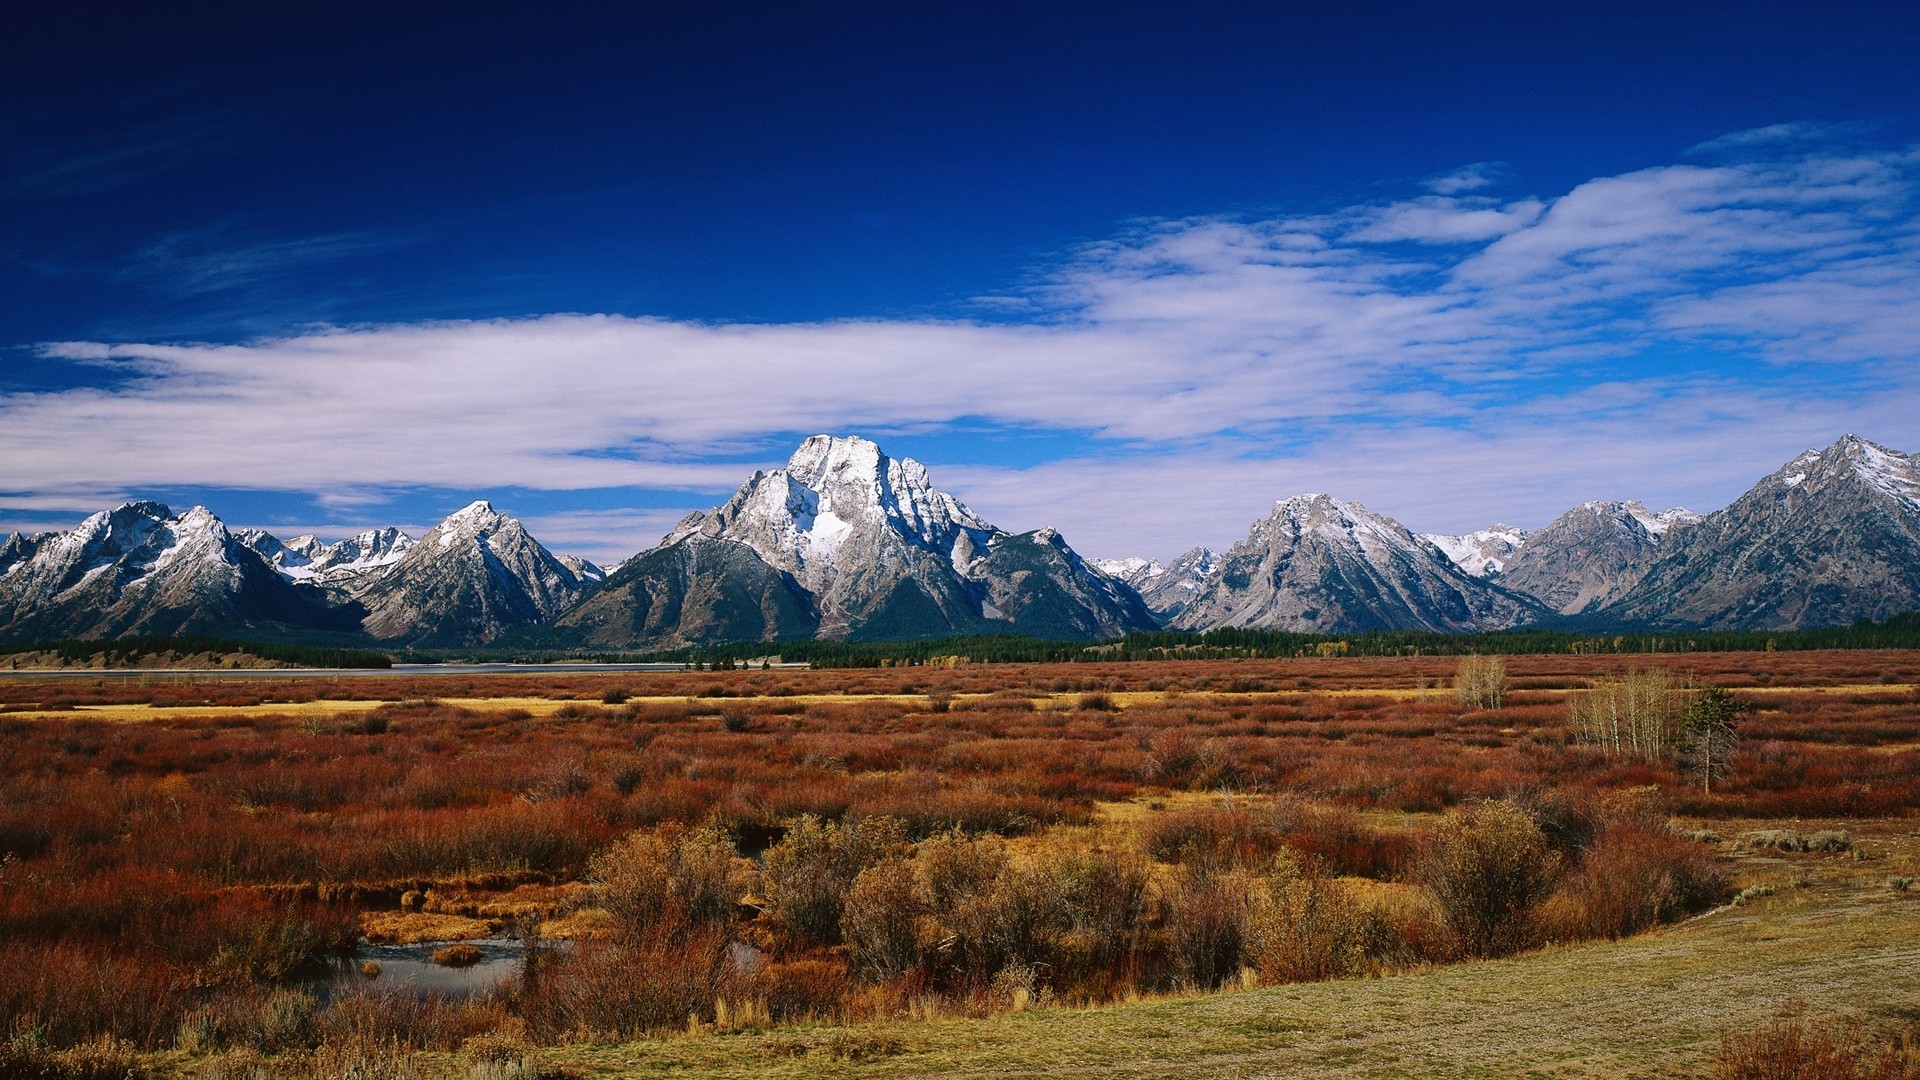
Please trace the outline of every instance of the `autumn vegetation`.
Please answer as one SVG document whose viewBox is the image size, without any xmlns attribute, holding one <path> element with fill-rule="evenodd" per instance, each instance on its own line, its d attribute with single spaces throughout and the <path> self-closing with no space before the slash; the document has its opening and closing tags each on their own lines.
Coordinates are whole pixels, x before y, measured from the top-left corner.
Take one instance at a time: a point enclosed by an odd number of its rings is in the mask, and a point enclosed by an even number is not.
<svg viewBox="0 0 1920 1080">
<path fill-rule="evenodd" d="M 505 1063 L 540 1045 L 888 1018 L 977 1015 L 1397 972 L 1648 930 L 1730 901 L 1742 885 L 1716 833 L 1757 832 L 1780 818 L 1905 818 L 1920 806 L 1920 654 L 1862 653 L 1332 659 L 514 676 L 8 679 L 0 685 L 0 1030 L 18 1075 L 85 1075 L 91 1060 L 119 1077 L 167 1061 L 259 1060 L 291 1075 L 334 1075 L 422 1050 Z M 365 936 L 447 943 L 410 929 L 454 925 L 521 942 L 521 969 L 483 994 L 451 998 L 343 976 Z M 1710 687 L 1741 706 L 1709 786 L 1699 782 L 1700 702 Z"/>
</svg>

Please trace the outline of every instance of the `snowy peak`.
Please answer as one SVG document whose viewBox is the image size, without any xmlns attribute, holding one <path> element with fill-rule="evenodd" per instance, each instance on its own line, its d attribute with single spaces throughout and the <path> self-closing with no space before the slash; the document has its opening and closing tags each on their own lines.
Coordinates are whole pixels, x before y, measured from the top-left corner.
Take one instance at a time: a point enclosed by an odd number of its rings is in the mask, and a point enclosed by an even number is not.
<svg viewBox="0 0 1920 1080">
<path fill-rule="evenodd" d="M 983 554 L 997 530 L 952 496 L 934 487 L 925 467 L 912 459 L 890 459 L 876 444 L 863 438 L 816 435 L 804 441 L 781 470 L 754 473 L 726 504 L 707 513 L 689 515 L 662 541 L 665 547 L 696 535 L 744 543 L 772 567 L 791 574 L 814 593 L 830 591 L 839 574 L 843 548 L 849 548 L 854 562 L 867 560 L 875 546 L 905 545 L 941 556 L 960 574 Z"/>
<path fill-rule="evenodd" d="M 1507 562 L 1527 539 L 1528 531 L 1503 523 L 1495 523 L 1482 530 L 1460 535 L 1434 534 L 1420 534 L 1421 538 L 1435 545 L 1464 571 L 1476 577 L 1487 578 L 1496 576 L 1503 571 Z"/>
<path fill-rule="evenodd" d="M 423 645 L 466 645 L 489 642 L 511 628 L 543 622 L 557 615 L 571 603 L 588 581 L 535 540 L 518 519 L 500 512 L 482 499 L 447 517 L 417 542 L 405 543 L 402 535 L 364 534 L 354 540 L 366 561 L 390 563 L 357 594 L 368 609 L 363 628 L 379 639 L 402 639 Z"/>
<path fill-rule="evenodd" d="M 168 633 L 253 625 L 312 626 L 330 622 L 327 614 L 293 591 L 257 552 L 235 535 L 207 508 L 197 506 L 178 516 L 160 503 L 140 500 L 91 516 L 70 531 L 9 540 L 0 551 L 0 634 L 17 639 L 118 636 L 130 633 Z"/>
<path fill-rule="evenodd" d="M 565 554 L 556 554 L 556 559 L 584 583 L 601 581 L 611 572 L 582 557 Z"/>
<path fill-rule="evenodd" d="M 1090 560 L 1090 565 L 1109 576 L 1138 587 L 1142 583 L 1160 575 L 1166 571 L 1165 565 L 1151 559 L 1138 557 L 1129 557 L 1118 559 L 1102 559 Z"/>
<path fill-rule="evenodd" d="M 1177 616 L 1205 584 L 1219 566 L 1220 556 L 1206 547 L 1196 547 L 1184 553 L 1168 565 L 1145 559 L 1107 560 L 1122 567 L 1133 566 L 1131 573 L 1116 576 L 1136 590 L 1150 611 L 1163 623 Z"/>
<path fill-rule="evenodd" d="M 399 528 L 385 527 L 370 530 L 329 545 L 308 533 L 283 542 L 264 530 L 248 528 L 235 535 L 238 541 L 256 552 L 286 579 L 355 593 L 364 588 L 383 571 L 398 562 L 416 542 Z"/>
<path fill-rule="evenodd" d="M 1805 485 L 1822 488 L 1835 483 L 1856 482 L 1893 501 L 1920 509 L 1920 458 L 1903 454 L 1850 433 L 1823 450 L 1806 450 L 1762 483 L 1789 490 Z"/>
<path fill-rule="evenodd" d="M 1278 501 L 1268 517 L 1252 524 L 1247 537 L 1231 548 L 1169 624 L 1178 629 L 1203 630 L 1224 625 L 1300 631 L 1345 633 L 1379 629 L 1485 630 L 1516 626 L 1541 614 L 1535 605 L 1463 572 L 1437 546 L 1412 534 L 1398 522 L 1361 505 L 1316 492 Z"/>
<path fill-rule="evenodd" d="M 686 516 L 654 551 L 635 558 L 591 603 L 598 610 L 579 619 L 604 624 L 608 635 L 642 633 L 640 640 L 706 640 L 722 625 L 756 634 L 806 621 L 823 638 L 920 636 L 928 633 L 1021 630 L 1052 636 L 1076 637 L 1150 628 L 1154 619 L 1131 590 L 1088 567 L 1053 528 L 1015 536 L 990 524 L 953 496 L 935 487 L 926 468 L 910 458 L 893 458 L 865 438 L 818 435 L 804 440 L 782 468 L 752 474 L 722 507 Z M 651 621 L 655 595 L 702 607 L 675 626 Z M 771 622 L 739 621 L 742 603 L 758 610 Z M 714 605 L 720 597 L 732 597 L 724 612 Z"/>
<path fill-rule="evenodd" d="M 1636 585 L 1671 531 L 1699 520 L 1696 515 L 1679 507 L 1653 514 L 1639 501 L 1600 501 L 1582 503 L 1531 534 L 1507 560 L 1499 581 L 1507 588 L 1526 594 L 1562 614 L 1576 614 L 1611 602 Z"/>
<path fill-rule="evenodd" d="M 1826 448 L 1800 453 L 1728 506 L 1663 539 L 1656 559 L 1633 588 L 1601 613 L 1615 621 L 1656 625 L 1785 629 L 1846 624 L 1861 618 L 1879 619 L 1920 606 L 1920 460 L 1849 434 Z"/>
</svg>

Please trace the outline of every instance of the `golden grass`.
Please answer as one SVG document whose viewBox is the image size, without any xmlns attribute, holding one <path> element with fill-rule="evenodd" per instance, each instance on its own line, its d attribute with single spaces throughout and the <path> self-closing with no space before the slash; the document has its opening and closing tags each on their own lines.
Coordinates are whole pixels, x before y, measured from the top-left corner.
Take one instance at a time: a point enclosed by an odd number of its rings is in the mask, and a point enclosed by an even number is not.
<svg viewBox="0 0 1920 1080">
<path fill-rule="evenodd" d="M 360 923 L 361 931 L 368 941 L 378 944 L 410 944 L 432 941 L 448 941 L 491 937 L 498 932 L 498 925 L 486 920 L 452 914 L 396 911 L 363 912 Z"/>
<path fill-rule="evenodd" d="M 145 704 L 80 705 L 58 710 L 23 710 L 7 713 L 8 718 L 31 719 L 82 717 L 116 723 L 131 723 L 212 717 L 324 717 L 355 714 L 395 703 L 378 699 L 321 699 L 312 701 L 221 706 L 217 705 L 156 706 Z M 1169 698 L 1198 703 L 1218 704 L 1277 694 L 1330 699 L 1374 698 L 1400 701 L 1430 698 L 1451 693 L 1448 688 L 1360 687 L 1237 693 L 1210 691 L 1116 691 L 1106 694 L 1119 709 L 1164 704 Z M 913 708 L 926 706 L 928 695 L 916 693 L 819 693 L 719 698 L 690 698 L 685 695 L 631 696 L 625 700 L 629 705 L 701 703 L 714 709 L 782 703 L 811 705 L 889 702 Z M 446 705 L 479 711 L 521 709 L 536 717 L 547 717 L 567 706 L 601 708 L 597 702 L 523 696 L 435 698 Z M 1898 695 L 1914 693 L 1917 684 L 1864 683 L 1826 686 L 1780 685 L 1739 687 L 1738 694 L 1764 696 L 1793 693 Z M 1030 696 L 1035 710 L 1070 711 L 1077 707 L 1081 692 L 1039 693 Z M 949 698 L 957 704 L 988 699 L 993 693 L 956 693 Z M 1580 688 L 1542 688 L 1523 691 L 1530 695 L 1563 696 Z"/>
</svg>

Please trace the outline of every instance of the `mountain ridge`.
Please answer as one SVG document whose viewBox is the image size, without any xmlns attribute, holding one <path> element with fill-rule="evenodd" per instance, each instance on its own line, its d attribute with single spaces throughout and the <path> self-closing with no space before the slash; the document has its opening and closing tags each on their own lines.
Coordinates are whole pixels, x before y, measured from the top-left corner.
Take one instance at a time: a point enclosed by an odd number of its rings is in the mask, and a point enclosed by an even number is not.
<svg viewBox="0 0 1920 1080">
<path fill-rule="evenodd" d="M 329 544 L 307 534 L 283 541 L 262 529 L 230 530 L 205 506 L 177 514 L 163 504 L 137 500 L 91 516 L 69 531 L 0 537 L 0 641 L 242 631 L 281 639 L 317 635 L 409 647 L 463 648 L 537 637 L 559 646 L 628 648 L 803 637 L 867 640 L 1006 633 L 1071 639 L 1116 637 L 1135 630 L 1242 626 L 1325 632 L 1412 628 L 1459 632 L 1528 625 L 1785 629 L 1853 623 L 1920 607 L 1920 459 L 1852 435 L 1796 456 L 1717 512 L 1650 511 L 1638 501 L 1586 501 L 1535 531 L 1500 524 L 1458 536 L 1418 533 L 1360 504 L 1313 492 L 1281 500 L 1224 554 L 1199 546 L 1172 560 L 1083 558 L 1051 527 L 1012 534 L 934 485 L 925 467 L 857 436 L 818 435 L 803 441 L 783 468 L 754 471 L 722 505 L 688 515 L 656 544 L 606 569 L 547 549 L 515 518 L 476 500 L 416 539 L 397 528 L 371 529 Z"/>
</svg>

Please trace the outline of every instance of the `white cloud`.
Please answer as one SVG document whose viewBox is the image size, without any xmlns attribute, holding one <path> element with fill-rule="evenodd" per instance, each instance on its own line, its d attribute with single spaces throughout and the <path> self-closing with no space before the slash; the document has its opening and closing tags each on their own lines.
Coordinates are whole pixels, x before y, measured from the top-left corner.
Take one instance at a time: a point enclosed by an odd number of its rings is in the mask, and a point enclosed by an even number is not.
<svg viewBox="0 0 1920 1080">
<path fill-rule="evenodd" d="M 1423 186 L 1437 195 L 1450 196 L 1478 190 L 1491 186 L 1499 180 L 1505 168 L 1501 163 L 1484 162 L 1466 166 L 1426 181 Z"/>
<path fill-rule="evenodd" d="M 1540 523 L 1553 509 L 1591 496 L 1720 502 L 1787 454 L 1850 429 L 1910 447 L 1920 440 L 1920 249 L 1914 222 L 1920 163 L 1912 150 L 1808 149 L 1806 131 L 1728 142 L 1742 156 L 1599 177 L 1554 198 L 1486 198 L 1492 167 L 1472 166 L 1409 200 L 1273 219 L 1199 218 L 1157 223 L 1078 252 L 993 322 L 879 319 L 779 325 L 708 324 L 600 315 L 337 328 L 235 345 L 62 343 L 47 354 L 126 371 L 117 386 L 0 396 L 0 464 L 11 490 L 30 493 L 199 485 L 297 491 L 349 508 L 401 488 L 729 490 L 777 438 L 817 431 L 920 432 L 959 422 L 1082 433 L 1097 448 L 1082 459 L 1011 473 L 953 461 L 937 474 L 1014 527 L 1056 523 L 1088 551 L 1169 553 L 1185 540 L 1229 540 L 1274 498 L 1308 487 L 1347 493 L 1423 528 L 1467 528 L 1497 517 Z M 650 510 L 625 519 L 549 516 L 556 546 L 603 558 L 595 528 L 648 542 L 665 529 Z"/>
</svg>

